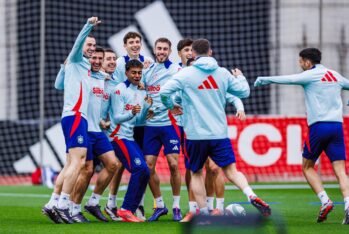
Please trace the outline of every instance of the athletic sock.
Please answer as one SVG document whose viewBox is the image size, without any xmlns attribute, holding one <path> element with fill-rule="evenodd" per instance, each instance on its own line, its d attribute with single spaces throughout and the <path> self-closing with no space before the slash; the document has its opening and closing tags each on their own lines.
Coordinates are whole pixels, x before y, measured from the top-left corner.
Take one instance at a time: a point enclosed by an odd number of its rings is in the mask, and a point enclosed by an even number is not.
<svg viewBox="0 0 349 234">
<path fill-rule="evenodd" d="M 207 207 L 209 211 L 213 210 L 214 208 L 214 197 L 207 197 Z"/>
<path fill-rule="evenodd" d="M 255 194 L 250 186 L 248 186 L 243 189 L 243 193 L 247 196 L 248 200 L 249 202 L 251 197 L 256 197 L 257 195 Z"/>
<path fill-rule="evenodd" d="M 107 203 L 107 207 L 111 209 L 117 207 L 116 196 L 116 195 L 109 194 Z"/>
<path fill-rule="evenodd" d="M 165 206 L 162 196 L 159 197 L 155 199 L 156 201 L 156 208 L 164 208 Z"/>
<path fill-rule="evenodd" d="M 324 205 L 330 200 L 326 192 L 327 191 L 322 191 L 317 194 L 317 195 L 320 200 L 322 204 L 322 206 Z"/>
<path fill-rule="evenodd" d="M 179 208 L 180 210 L 180 196 L 173 196 L 173 207 L 171 208 Z"/>
<path fill-rule="evenodd" d="M 224 210 L 224 198 L 216 198 L 216 208 L 220 210 L 222 213 Z"/>
<path fill-rule="evenodd" d="M 73 216 L 76 215 L 81 212 L 81 204 L 77 204 L 73 202 L 72 203 L 71 215 Z"/>
<path fill-rule="evenodd" d="M 349 207 L 349 197 L 345 197 L 344 200 L 344 208 L 346 211 Z"/>
<path fill-rule="evenodd" d="M 197 202 L 193 201 L 189 201 L 189 211 L 194 214 L 196 214 L 198 206 L 197 207 Z"/>
<path fill-rule="evenodd" d="M 205 208 L 200 208 L 200 214 L 207 215 L 209 215 L 209 211 L 208 207 L 203 207 Z"/>
<path fill-rule="evenodd" d="M 57 207 L 60 209 L 68 209 L 69 207 L 69 201 L 70 195 L 63 192 L 61 192 L 61 194 L 59 198 Z"/>
<path fill-rule="evenodd" d="M 60 195 L 56 194 L 57 193 L 52 193 L 51 197 L 49 201 L 45 206 L 46 208 L 51 209 L 55 206 L 56 207 L 57 207 Z"/>
<path fill-rule="evenodd" d="M 90 198 L 87 203 L 88 206 L 96 206 L 100 203 L 99 202 L 101 195 L 93 193 L 92 194 Z"/>
</svg>

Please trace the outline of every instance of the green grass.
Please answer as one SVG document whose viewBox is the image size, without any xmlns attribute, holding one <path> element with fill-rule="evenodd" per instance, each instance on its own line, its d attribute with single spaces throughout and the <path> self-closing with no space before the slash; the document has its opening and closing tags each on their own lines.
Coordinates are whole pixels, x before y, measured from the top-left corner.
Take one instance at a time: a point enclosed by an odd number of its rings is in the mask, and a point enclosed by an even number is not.
<svg viewBox="0 0 349 234">
<path fill-rule="evenodd" d="M 165 217 L 161 217 L 160 221 L 152 223 L 139 223 L 141 224 L 114 222 L 104 223 L 96 221 L 92 216 L 86 215 L 92 222 L 88 224 L 60 225 L 56 225 L 50 222 L 46 217 L 41 214 L 41 207 L 48 201 L 49 197 L 40 197 L 36 198 L 7 196 L 3 193 L 30 194 L 38 194 L 49 195 L 52 191 L 43 187 L 21 186 L 0 186 L 0 233 L 98 233 L 105 233 L 109 232 L 118 233 L 137 233 L 144 234 L 149 233 L 154 234 L 159 233 L 163 234 L 170 233 L 182 233 L 182 224 L 171 221 L 171 213 Z M 257 194 L 267 201 L 271 203 L 274 218 L 282 218 L 286 224 L 288 233 L 295 233 L 299 234 L 304 233 L 349 233 L 349 227 L 341 224 L 343 216 L 343 204 L 337 204 L 334 211 L 330 215 L 326 223 L 316 224 L 316 218 L 319 208 L 318 199 L 310 189 L 290 189 L 288 190 L 256 190 Z M 225 200 L 226 205 L 231 202 L 245 202 L 247 198 L 239 191 L 226 191 Z M 342 202 L 342 198 L 339 189 L 326 189 L 329 195 L 333 201 Z M 149 191 L 147 191 L 146 201 L 146 217 L 151 216 L 153 202 Z M 181 205 L 183 213 L 187 211 L 187 196 L 186 191 L 182 191 Z M 163 195 L 166 204 L 171 208 L 172 202 L 172 197 L 170 191 L 164 191 Z M 272 221 L 269 221 L 263 229 L 265 233 L 275 233 Z M 255 209 L 248 204 L 242 204 L 248 213 L 256 212 Z M 198 233 L 202 234 L 209 230 L 209 228 L 204 228 Z M 101 206 L 105 205 L 106 200 L 101 200 Z M 120 192 L 119 197 L 123 197 L 124 192 Z M 229 234 L 229 229 L 225 228 L 225 232 Z M 118 205 L 121 206 L 121 201 L 118 201 Z M 87 193 L 90 195 L 91 191 Z"/>
</svg>

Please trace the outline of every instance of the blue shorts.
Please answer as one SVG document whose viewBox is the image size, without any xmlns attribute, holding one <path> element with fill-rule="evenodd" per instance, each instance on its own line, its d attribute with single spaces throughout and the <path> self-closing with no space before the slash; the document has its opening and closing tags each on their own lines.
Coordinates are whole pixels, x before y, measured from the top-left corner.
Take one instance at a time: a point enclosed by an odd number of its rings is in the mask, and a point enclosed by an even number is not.
<svg viewBox="0 0 349 234">
<path fill-rule="evenodd" d="M 324 150 L 331 162 L 339 160 L 346 160 L 344 140 L 343 131 L 343 126 L 341 122 L 319 122 L 312 124 L 309 128 L 308 138 L 305 142 L 303 152 L 303 157 L 311 160 L 316 161 Z"/>
<path fill-rule="evenodd" d="M 144 128 L 146 127 L 142 126 L 135 126 L 134 129 L 134 136 L 133 136 L 135 141 L 139 146 L 142 150 L 143 147 L 144 135 Z"/>
<path fill-rule="evenodd" d="M 89 143 L 88 150 L 87 154 L 86 161 L 92 160 L 97 157 L 100 156 L 105 153 L 111 151 L 113 151 L 113 149 L 106 135 L 102 132 L 88 132 Z"/>
<path fill-rule="evenodd" d="M 164 153 L 165 155 L 174 153 L 179 154 L 180 150 L 180 137 L 177 133 L 175 129 L 172 125 L 168 126 L 146 126 L 144 132 L 143 151 L 144 155 L 153 155 L 158 156 L 162 146 L 164 146 Z"/>
<path fill-rule="evenodd" d="M 226 138 L 225 139 L 207 140 L 186 140 L 186 147 L 189 158 L 189 169 L 195 173 L 196 172 L 202 169 L 209 155 L 213 161 L 220 167 L 224 167 L 232 163 L 235 163 L 235 157 L 231 143 L 230 139 Z"/>
<path fill-rule="evenodd" d="M 119 139 L 115 137 L 111 144 L 113 148 L 116 155 L 122 163 L 125 168 L 131 173 L 140 170 L 147 169 L 148 167 L 145 161 L 144 156 L 140 148 L 136 142 L 125 139 Z"/>
<path fill-rule="evenodd" d="M 81 115 L 77 114 L 78 115 L 71 116 L 67 116 L 61 119 L 61 124 L 65 140 L 66 146 L 66 153 L 68 153 L 69 149 L 78 147 L 87 148 L 88 148 L 89 141 L 88 140 L 88 136 L 87 132 L 88 126 L 87 120 L 83 117 Z"/>
</svg>

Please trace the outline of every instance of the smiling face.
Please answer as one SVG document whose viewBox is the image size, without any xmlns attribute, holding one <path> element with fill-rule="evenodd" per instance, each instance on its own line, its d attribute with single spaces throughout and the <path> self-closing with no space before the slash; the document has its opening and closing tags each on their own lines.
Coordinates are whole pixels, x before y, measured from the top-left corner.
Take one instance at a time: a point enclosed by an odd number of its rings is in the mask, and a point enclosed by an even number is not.
<svg viewBox="0 0 349 234">
<path fill-rule="evenodd" d="M 117 61 L 116 54 L 113 52 L 105 52 L 104 59 L 102 65 L 103 70 L 107 73 L 110 74 L 114 73 L 114 72 L 116 68 L 116 59 Z"/>
<path fill-rule="evenodd" d="M 135 38 L 128 38 L 126 42 L 126 44 L 124 44 L 124 48 L 126 49 L 128 55 L 132 58 L 138 58 L 138 56 L 139 56 L 142 44 L 141 42 L 141 38 L 137 37 L 133 37 Z"/>
<path fill-rule="evenodd" d="M 169 44 L 166 42 L 157 42 L 155 45 L 154 52 L 156 59 L 157 62 L 160 63 L 164 63 L 169 57 L 171 53 L 171 49 Z"/>
<path fill-rule="evenodd" d="M 182 64 L 186 65 L 185 64 L 187 63 L 188 59 L 192 58 L 192 47 L 190 46 L 185 46 L 184 48 L 179 51 L 178 50 L 178 54 L 181 59 Z"/>
<path fill-rule="evenodd" d="M 89 60 L 91 64 L 91 69 L 93 72 L 97 72 L 101 69 L 104 56 L 104 53 L 102 52 L 94 52 L 90 58 Z"/>
<path fill-rule="evenodd" d="M 129 70 L 126 71 L 126 75 L 129 81 L 134 85 L 138 86 L 140 82 L 142 75 L 142 67 L 138 67 L 139 66 L 135 67 L 130 67 Z"/>
<path fill-rule="evenodd" d="M 96 42 L 95 38 L 91 37 L 87 37 L 84 44 L 83 49 L 83 53 L 85 57 L 90 58 L 95 51 L 96 47 Z"/>
</svg>

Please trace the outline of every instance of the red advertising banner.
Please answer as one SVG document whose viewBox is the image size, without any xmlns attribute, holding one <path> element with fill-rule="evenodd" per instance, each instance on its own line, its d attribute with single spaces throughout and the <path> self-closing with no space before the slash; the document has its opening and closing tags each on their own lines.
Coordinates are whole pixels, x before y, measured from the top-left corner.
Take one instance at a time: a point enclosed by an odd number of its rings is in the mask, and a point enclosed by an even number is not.
<svg viewBox="0 0 349 234">
<path fill-rule="evenodd" d="M 302 153 L 304 141 L 307 137 L 308 129 L 306 118 L 302 117 L 260 117 L 262 116 L 248 117 L 245 121 L 241 121 L 232 116 L 228 117 L 228 135 L 232 142 L 236 158 L 237 167 L 241 171 L 252 181 L 295 181 L 304 180 L 302 173 Z M 335 179 L 330 162 L 324 153 L 318 161 L 317 170 L 325 180 L 333 180 Z M 156 170 L 162 180 L 168 181 L 169 177 L 169 171 L 166 158 L 162 155 L 160 155 L 157 162 Z M 349 142 L 348 134 L 349 118 L 344 118 L 344 129 L 345 143 Z M 180 155 L 179 166 L 182 176 L 185 172 L 183 155 Z M 348 152 L 348 143 L 346 146 L 346 152 Z M 347 169 L 349 168 L 347 163 Z"/>
</svg>

